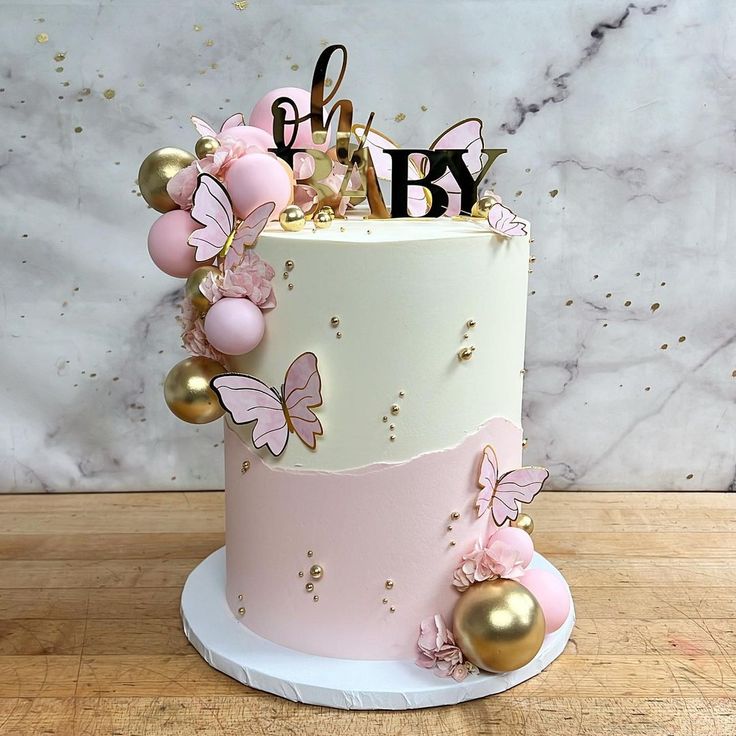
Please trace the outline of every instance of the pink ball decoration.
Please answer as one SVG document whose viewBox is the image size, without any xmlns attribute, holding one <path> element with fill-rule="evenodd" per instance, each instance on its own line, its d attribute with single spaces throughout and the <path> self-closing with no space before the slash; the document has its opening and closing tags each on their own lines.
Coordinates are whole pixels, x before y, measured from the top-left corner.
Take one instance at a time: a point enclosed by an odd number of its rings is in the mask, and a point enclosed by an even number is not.
<svg viewBox="0 0 736 736">
<path fill-rule="evenodd" d="M 193 231 L 201 227 L 185 210 L 172 210 L 160 216 L 153 224 L 148 235 L 148 248 L 150 256 L 157 267 L 168 275 L 180 278 L 187 278 L 195 268 L 206 264 L 195 260 L 196 250 L 188 244 L 187 240 Z"/>
<path fill-rule="evenodd" d="M 250 126 L 235 126 L 224 131 L 218 135 L 218 139 L 225 140 L 236 140 L 247 146 L 256 146 L 266 152 L 275 145 L 271 133 L 264 130 L 258 127 Z"/>
<path fill-rule="evenodd" d="M 570 611 L 570 597 L 569 590 L 563 579 L 547 570 L 539 569 L 528 569 L 518 582 L 528 589 L 538 601 L 544 614 L 546 625 L 546 633 L 551 633 L 559 629 L 565 623 Z"/>
<path fill-rule="evenodd" d="M 208 311 L 205 320 L 204 329 L 208 341 L 215 349 L 227 355 L 239 355 L 250 352 L 261 342 L 265 331 L 265 322 L 262 310 L 247 298 L 222 298 L 213 304 Z"/>
<path fill-rule="evenodd" d="M 246 218 L 257 207 L 268 202 L 274 202 L 276 206 L 270 219 L 277 220 L 281 211 L 290 203 L 293 193 L 293 181 L 287 170 L 276 157 L 270 154 L 252 153 L 238 159 L 230 165 L 225 176 L 225 184 L 233 203 L 236 215 L 242 219 Z"/>
<path fill-rule="evenodd" d="M 533 542 L 529 534 L 521 529 L 508 526 L 504 526 L 494 533 L 489 541 L 501 541 L 511 547 L 516 549 L 525 568 L 531 563 L 534 553 L 534 547 Z"/>
<path fill-rule="evenodd" d="M 293 100 L 297 107 L 300 119 L 309 114 L 311 109 L 311 96 L 308 91 L 293 87 L 286 87 L 273 90 L 269 92 L 255 104 L 249 118 L 249 125 L 258 127 L 272 134 L 273 126 L 272 104 L 278 97 L 287 97 Z M 329 136 L 323 145 L 313 143 L 310 120 L 308 119 L 298 125 L 296 137 L 293 147 L 302 148 L 315 148 L 322 151 L 326 151 L 330 147 Z M 284 141 L 288 144 L 292 135 L 294 124 L 286 124 L 284 132 Z M 287 119 L 293 119 L 292 107 L 286 106 L 286 113 Z"/>
</svg>

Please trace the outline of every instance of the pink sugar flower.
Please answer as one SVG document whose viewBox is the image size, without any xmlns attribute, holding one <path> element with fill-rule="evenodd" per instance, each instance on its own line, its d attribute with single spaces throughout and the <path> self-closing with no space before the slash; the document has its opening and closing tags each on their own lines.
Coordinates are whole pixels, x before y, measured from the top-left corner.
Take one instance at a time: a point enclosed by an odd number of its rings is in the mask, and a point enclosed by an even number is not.
<svg viewBox="0 0 736 736">
<path fill-rule="evenodd" d="M 461 592 L 467 590 L 473 583 L 500 578 L 518 579 L 524 573 L 524 565 L 517 549 L 499 540 L 483 546 L 478 540 L 472 552 L 463 556 L 461 563 L 453 575 L 453 585 Z"/>
<path fill-rule="evenodd" d="M 185 299 L 181 304 L 182 314 L 176 318 L 183 327 L 182 340 L 184 348 L 194 355 L 206 357 L 216 361 L 224 365 L 227 357 L 212 347 L 206 337 L 202 317 L 189 300 Z"/>
<path fill-rule="evenodd" d="M 271 283 L 275 275 L 275 270 L 252 249 L 245 249 L 240 260 L 231 267 L 226 269 L 224 275 L 209 274 L 205 280 L 200 284 L 200 292 L 213 304 L 223 297 L 247 297 L 264 311 L 276 307 L 276 300 Z"/>
<path fill-rule="evenodd" d="M 420 625 L 420 635 L 417 643 L 419 652 L 416 662 L 418 666 L 429 669 L 435 669 L 435 675 L 442 677 L 451 677 L 459 682 L 465 679 L 469 673 L 478 673 L 478 668 L 471 663 L 466 661 L 462 652 L 456 644 L 452 633 L 447 627 L 441 615 L 437 614 L 422 621 Z"/>
</svg>

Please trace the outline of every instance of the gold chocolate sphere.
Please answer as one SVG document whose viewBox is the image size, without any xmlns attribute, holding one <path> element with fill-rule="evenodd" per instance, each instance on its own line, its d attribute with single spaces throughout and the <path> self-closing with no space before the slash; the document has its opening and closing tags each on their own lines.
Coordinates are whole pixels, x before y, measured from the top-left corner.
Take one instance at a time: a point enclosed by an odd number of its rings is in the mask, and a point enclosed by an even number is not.
<svg viewBox="0 0 736 736">
<path fill-rule="evenodd" d="M 323 208 L 315 214 L 313 220 L 314 224 L 316 228 L 321 229 L 329 228 L 333 221 L 334 217 L 330 216 Z"/>
<path fill-rule="evenodd" d="M 467 659 L 480 668 L 492 672 L 509 672 L 524 666 L 534 658 L 541 647 L 545 634 L 545 620 L 540 605 L 530 591 L 518 582 L 508 579 L 497 579 L 472 585 L 460 598 L 453 613 L 453 631 L 456 642 Z"/>
<path fill-rule="evenodd" d="M 334 209 L 329 205 L 321 205 L 323 206 L 319 207 L 319 211 L 321 211 L 327 213 L 330 217 L 334 219 L 335 215 Z"/>
<path fill-rule="evenodd" d="M 209 136 L 203 136 L 196 141 L 195 148 L 195 153 L 198 159 L 202 159 L 208 155 L 214 154 L 216 150 L 220 147 L 220 143 L 216 138 Z"/>
<path fill-rule="evenodd" d="M 177 209 L 178 205 L 170 198 L 166 188 L 168 181 L 177 173 L 191 164 L 195 159 L 191 154 L 181 149 L 170 147 L 154 150 L 145 158 L 140 167 L 138 175 L 138 183 L 141 194 L 147 203 L 154 209 L 162 213 Z"/>
<path fill-rule="evenodd" d="M 302 209 L 298 205 L 292 204 L 283 209 L 279 216 L 279 222 L 283 230 L 291 232 L 297 232 L 303 229 L 306 223 L 305 215 Z"/>
<path fill-rule="evenodd" d="M 480 197 L 476 203 L 473 206 L 471 210 L 471 216 L 474 217 L 486 218 L 491 208 L 498 200 L 490 195 L 485 195 Z"/>
<path fill-rule="evenodd" d="M 199 288 L 202 283 L 211 274 L 216 277 L 220 273 L 219 269 L 213 266 L 202 266 L 195 269 L 186 281 L 185 292 L 187 297 L 195 308 L 202 314 L 206 313 L 209 309 L 211 304 L 207 298 L 202 293 Z"/>
<path fill-rule="evenodd" d="M 216 395 L 210 386 L 210 380 L 227 371 L 224 367 L 216 361 L 200 356 L 193 356 L 178 363 L 169 372 L 164 383 L 164 396 L 169 409 L 181 420 L 195 424 L 205 424 L 220 418 L 224 413 Z"/>
<path fill-rule="evenodd" d="M 511 526 L 521 529 L 526 532 L 531 536 L 534 530 L 534 523 L 532 517 L 524 513 L 520 513 L 515 521 L 510 522 Z"/>
<path fill-rule="evenodd" d="M 322 578 L 324 573 L 323 569 L 320 565 L 316 565 L 311 566 L 309 573 L 311 578 L 317 580 Z"/>
</svg>

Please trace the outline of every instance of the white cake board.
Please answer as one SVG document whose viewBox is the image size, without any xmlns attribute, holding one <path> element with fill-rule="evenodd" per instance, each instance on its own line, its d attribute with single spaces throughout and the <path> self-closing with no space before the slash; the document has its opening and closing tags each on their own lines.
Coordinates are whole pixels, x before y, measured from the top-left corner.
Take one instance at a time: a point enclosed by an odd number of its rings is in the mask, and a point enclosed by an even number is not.
<svg viewBox="0 0 736 736">
<path fill-rule="evenodd" d="M 225 591 L 225 547 L 212 554 L 197 566 L 188 577 L 182 593 L 181 610 L 185 634 L 193 646 L 210 665 L 244 684 L 294 701 L 345 709 L 377 709 L 398 710 L 454 704 L 502 692 L 527 680 L 539 673 L 562 653 L 571 635 L 575 620 L 573 604 L 565 624 L 557 631 L 547 636 L 536 658 L 521 669 L 509 673 L 469 675 L 461 684 L 450 678 L 437 677 L 432 671 L 420 668 L 412 661 L 387 661 L 345 660 L 302 653 L 271 642 L 253 633 L 237 619 L 227 605 Z M 559 576 L 559 572 L 538 553 L 530 566 L 546 569 Z"/>
</svg>

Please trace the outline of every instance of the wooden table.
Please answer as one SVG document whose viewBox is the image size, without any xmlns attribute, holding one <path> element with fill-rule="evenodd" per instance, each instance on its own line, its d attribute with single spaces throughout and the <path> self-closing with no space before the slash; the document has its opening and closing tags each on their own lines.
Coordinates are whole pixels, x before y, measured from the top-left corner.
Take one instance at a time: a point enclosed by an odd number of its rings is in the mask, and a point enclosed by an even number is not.
<svg viewBox="0 0 736 736">
<path fill-rule="evenodd" d="M 517 735 L 615 734 L 619 736 L 736 734 L 736 568 L 736 496 L 731 494 L 581 493 L 547 492 L 534 505 L 536 547 L 561 569 L 573 588 L 579 622 L 565 654 L 540 676 L 502 695 L 453 707 L 410 712 L 344 712 L 299 705 L 248 689 L 207 666 L 182 635 L 178 610 L 180 591 L 189 570 L 223 542 L 223 496 L 221 492 L 0 496 L 0 734 L 111 735 L 296 734 Z"/>
</svg>

